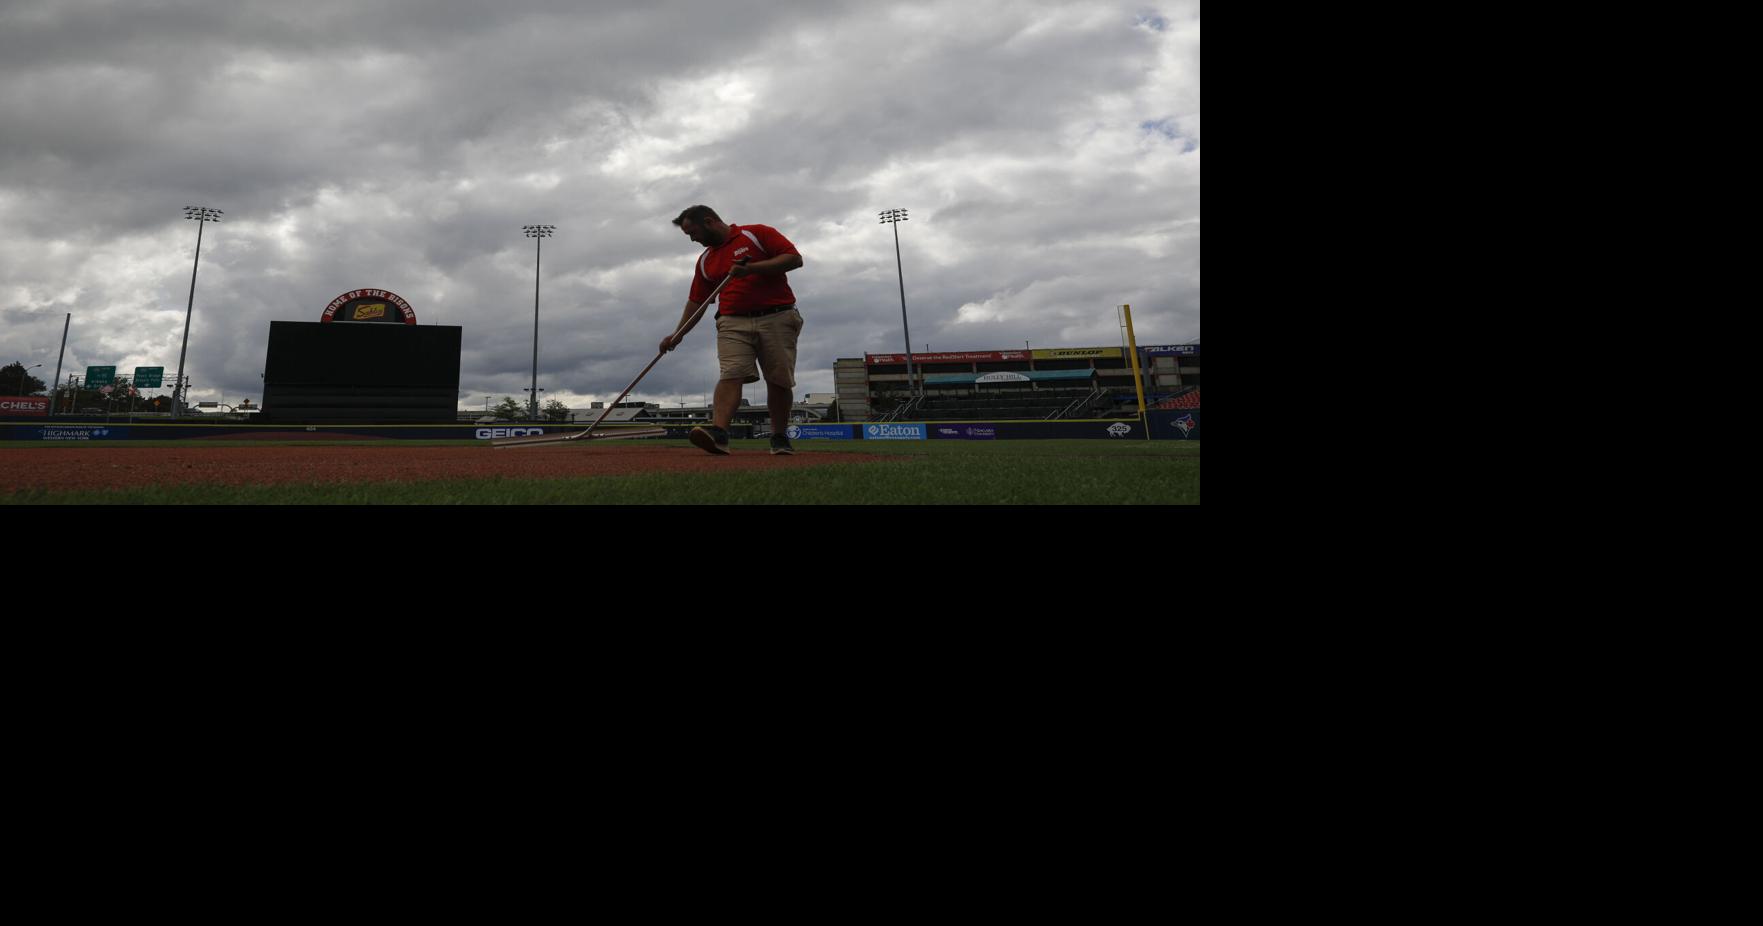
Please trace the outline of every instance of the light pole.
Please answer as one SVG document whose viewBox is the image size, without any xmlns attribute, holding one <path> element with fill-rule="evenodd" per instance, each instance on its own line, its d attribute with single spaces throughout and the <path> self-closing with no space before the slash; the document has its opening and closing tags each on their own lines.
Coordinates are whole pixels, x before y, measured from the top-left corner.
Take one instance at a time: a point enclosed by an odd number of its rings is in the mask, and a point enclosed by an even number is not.
<svg viewBox="0 0 1763 926">
<path fill-rule="evenodd" d="M 902 317 L 908 373 L 908 384 L 915 397 L 920 394 L 914 386 L 914 370 L 911 356 L 909 326 L 907 315 L 897 226 L 899 222 L 908 220 L 907 209 L 891 209 L 879 213 L 881 224 L 893 224 L 902 311 Z"/>
<path fill-rule="evenodd" d="M 71 312 L 67 312 L 64 321 L 64 331 L 56 371 L 54 383 L 56 387 L 52 392 L 52 400 L 49 414 L 52 418 L 56 411 L 55 406 L 58 402 L 61 371 L 65 356 L 65 350 L 68 333 L 71 322 Z"/>
<path fill-rule="evenodd" d="M 187 348 L 189 327 L 193 308 L 193 297 L 199 263 L 200 249 L 203 226 L 208 222 L 218 222 L 222 211 L 203 207 L 185 207 L 186 219 L 198 221 L 198 235 L 184 331 L 178 370 L 178 384 L 183 383 L 183 374 Z M 174 420 L 180 420 L 183 405 L 188 395 L 180 389 L 174 389 L 172 414 Z"/>
<path fill-rule="evenodd" d="M 29 366 L 24 366 L 22 360 L 17 362 L 21 369 L 19 384 L 18 395 L 22 396 L 26 395 L 27 391 L 26 387 L 28 379 L 28 371 L 32 369 L 39 368 L 44 365 L 40 363 Z"/>
<path fill-rule="evenodd" d="M 523 227 L 524 235 L 535 239 L 535 312 L 532 373 L 532 382 L 529 401 L 531 418 L 536 419 L 539 411 L 537 402 L 538 388 L 536 384 L 538 344 L 539 296 L 539 273 L 542 254 L 542 239 L 551 236 L 555 229 L 554 225 L 530 225 Z"/>
</svg>

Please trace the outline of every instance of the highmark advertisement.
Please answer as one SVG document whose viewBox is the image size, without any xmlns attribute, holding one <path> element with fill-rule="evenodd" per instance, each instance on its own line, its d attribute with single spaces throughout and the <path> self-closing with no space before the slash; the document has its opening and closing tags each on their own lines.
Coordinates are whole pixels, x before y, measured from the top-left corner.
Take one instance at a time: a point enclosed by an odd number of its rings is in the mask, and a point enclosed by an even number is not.
<svg viewBox="0 0 1763 926">
<path fill-rule="evenodd" d="M 927 425 L 922 423 L 900 424 L 885 423 L 867 425 L 863 430 L 865 440 L 927 440 Z"/>
<path fill-rule="evenodd" d="M 76 425 L 69 426 L 48 426 L 41 428 L 40 439 L 46 441 L 81 441 L 123 439 L 128 436 L 127 428 L 103 427 L 87 427 Z"/>
</svg>

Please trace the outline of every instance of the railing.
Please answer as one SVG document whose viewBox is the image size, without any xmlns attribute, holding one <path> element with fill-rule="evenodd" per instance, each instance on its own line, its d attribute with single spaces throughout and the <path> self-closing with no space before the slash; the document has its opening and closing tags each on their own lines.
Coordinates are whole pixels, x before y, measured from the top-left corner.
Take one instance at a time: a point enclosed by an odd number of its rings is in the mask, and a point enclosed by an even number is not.
<svg viewBox="0 0 1763 926">
<path fill-rule="evenodd" d="M 911 416 L 920 409 L 927 399 L 923 396 L 914 396 L 898 404 L 878 420 L 884 422 L 890 422 Z"/>
<path fill-rule="evenodd" d="M 1072 416 L 1075 411 L 1089 409 L 1098 397 L 1107 392 L 1097 386 L 1084 396 L 1055 411 L 1049 413 L 1044 420 L 1055 420 L 1062 419 Z"/>
</svg>

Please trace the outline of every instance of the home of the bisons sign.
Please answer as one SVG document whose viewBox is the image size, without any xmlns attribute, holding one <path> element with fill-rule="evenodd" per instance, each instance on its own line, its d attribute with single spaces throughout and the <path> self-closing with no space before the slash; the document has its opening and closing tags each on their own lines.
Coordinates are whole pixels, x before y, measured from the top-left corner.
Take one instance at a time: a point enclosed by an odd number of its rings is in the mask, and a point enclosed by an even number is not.
<svg viewBox="0 0 1763 926">
<path fill-rule="evenodd" d="M 394 293 L 378 289 L 359 289 L 342 294 L 332 301 L 323 312 L 321 322 L 353 322 L 417 324 L 414 312 L 409 303 Z"/>
</svg>

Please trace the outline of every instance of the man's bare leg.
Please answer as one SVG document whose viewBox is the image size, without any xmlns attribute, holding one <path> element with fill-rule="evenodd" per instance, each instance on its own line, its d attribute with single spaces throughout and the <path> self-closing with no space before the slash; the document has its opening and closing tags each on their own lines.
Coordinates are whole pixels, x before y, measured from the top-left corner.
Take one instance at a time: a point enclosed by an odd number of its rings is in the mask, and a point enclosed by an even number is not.
<svg viewBox="0 0 1763 926">
<path fill-rule="evenodd" d="M 778 386 L 767 382 L 767 395 L 772 433 L 779 435 L 786 434 L 789 423 L 789 416 L 793 402 L 793 392 L 791 388 Z"/>
<path fill-rule="evenodd" d="M 716 427 L 727 430 L 738 407 L 743 385 L 739 379 L 718 380 L 714 392 L 714 401 L 713 422 Z"/>
</svg>

